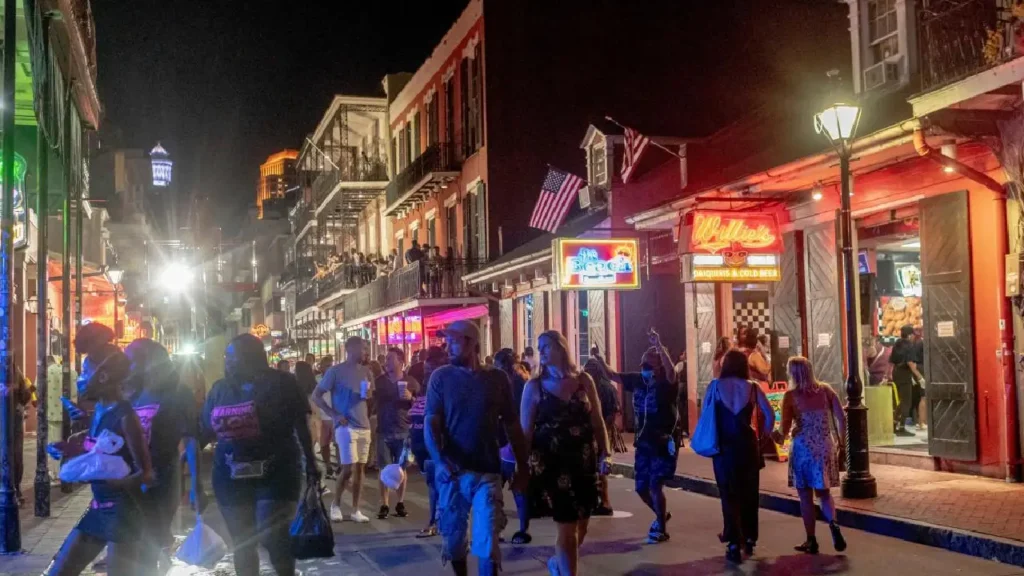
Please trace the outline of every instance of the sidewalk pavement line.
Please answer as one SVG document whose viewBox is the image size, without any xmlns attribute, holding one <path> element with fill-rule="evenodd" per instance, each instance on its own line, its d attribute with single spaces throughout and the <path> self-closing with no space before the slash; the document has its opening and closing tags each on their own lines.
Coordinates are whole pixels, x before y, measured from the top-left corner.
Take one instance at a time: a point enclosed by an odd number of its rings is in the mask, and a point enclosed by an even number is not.
<svg viewBox="0 0 1024 576">
<path fill-rule="evenodd" d="M 940 548 L 954 552 L 1016 566 L 1024 566 L 1024 542 L 902 518 L 840 507 L 837 503 L 837 522 L 841 526 L 924 545 Z M 672 481 L 668 482 L 667 486 L 715 498 L 719 497 L 718 487 L 713 480 L 691 475 L 676 473 Z M 800 516 L 798 497 L 762 491 L 758 500 L 761 508 L 794 516 Z M 633 465 L 614 461 L 611 467 L 613 472 L 631 479 L 635 478 Z M 821 519 L 820 507 L 817 514 Z"/>
</svg>

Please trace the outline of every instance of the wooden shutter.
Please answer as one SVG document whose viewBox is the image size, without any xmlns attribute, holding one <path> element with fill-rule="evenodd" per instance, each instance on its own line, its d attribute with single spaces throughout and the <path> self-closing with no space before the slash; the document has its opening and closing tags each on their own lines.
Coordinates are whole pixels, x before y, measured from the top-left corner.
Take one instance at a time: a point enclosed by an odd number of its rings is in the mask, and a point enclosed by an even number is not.
<svg viewBox="0 0 1024 576">
<path fill-rule="evenodd" d="M 846 399 L 843 374 L 843 352 L 840 315 L 842 311 L 839 298 L 837 266 L 837 222 L 831 222 L 805 232 L 805 257 L 806 275 L 808 356 L 814 366 L 816 378 L 832 386 L 842 399 Z"/>
<path fill-rule="evenodd" d="M 920 221 L 923 299 L 924 349 L 924 376 L 927 383 L 929 429 L 929 453 L 934 456 L 958 460 L 975 461 L 977 457 L 976 404 L 973 365 L 973 339 L 972 335 L 970 259 L 968 231 L 968 200 L 966 191 L 922 200 Z"/>
</svg>

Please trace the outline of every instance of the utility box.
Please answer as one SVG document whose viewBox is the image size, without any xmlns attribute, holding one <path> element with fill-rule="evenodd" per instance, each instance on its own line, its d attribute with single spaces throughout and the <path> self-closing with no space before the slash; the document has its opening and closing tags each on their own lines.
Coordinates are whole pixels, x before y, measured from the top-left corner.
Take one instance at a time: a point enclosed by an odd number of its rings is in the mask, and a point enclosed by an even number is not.
<svg viewBox="0 0 1024 576">
<path fill-rule="evenodd" d="M 1007 297 L 1013 297 L 1021 294 L 1021 279 L 1020 275 L 1021 265 L 1021 254 L 1007 254 L 1005 262 L 1005 292 Z"/>
</svg>

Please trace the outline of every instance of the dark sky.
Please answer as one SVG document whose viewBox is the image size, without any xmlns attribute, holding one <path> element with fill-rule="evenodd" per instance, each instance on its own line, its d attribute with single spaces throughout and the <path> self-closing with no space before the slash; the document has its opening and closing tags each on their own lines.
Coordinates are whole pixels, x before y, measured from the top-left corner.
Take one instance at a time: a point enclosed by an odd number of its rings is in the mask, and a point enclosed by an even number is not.
<svg viewBox="0 0 1024 576">
<path fill-rule="evenodd" d="M 223 216 L 235 214 L 254 199 L 258 166 L 266 156 L 284 147 L 300 147 L 303 135 L 313 130 L 334 93 L 379 94 L 384 73 L 415 70 L 458 16 L 468 0 L 273 1 L 267 0 L 101 0 L 92 2 L 97 28 L 99 86 L 107 128 L 117 128 L 124 146 L 149 148 L 160 139 L 176 160 L 176 178 L 182 193 L 198 192 L 215 198 Z M 849 67 L 849 42 L 845 6 L 829 0 L 643 0 L 647 2 L 689 2 L 719 12 L 711 27 L 703 14 L 680 18 L 679 31 L 704 46 L 700 63 L 681 55 L 661 55 L 666 66 L 680 66 L 680 73 L 734 77 L 738 93 L 765 85 L 800 85 L 822 77 L 828 67 Z M 579 0 L 581 10 L 589 2 L 619 2 L 624 0 Z M 706 43 L 715 43 L 719 48 L 707 50 Z"/>
</svg>

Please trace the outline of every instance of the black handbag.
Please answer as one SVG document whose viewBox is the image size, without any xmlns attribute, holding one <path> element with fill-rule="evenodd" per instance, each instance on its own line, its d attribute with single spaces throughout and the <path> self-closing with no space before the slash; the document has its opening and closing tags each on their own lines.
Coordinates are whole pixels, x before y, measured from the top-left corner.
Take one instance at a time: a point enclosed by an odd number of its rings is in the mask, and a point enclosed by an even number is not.
<svg viewBox="0 0 1024 576">
<path fill-rule="evenodd" d="M 334 539 L 332 526 L 326 510 L 321 499 L 322 491 L 319 481 L 307 486 L 303 500 L 299 504 L 296 516 L 290 527 L 290 545 L 293 556 L 297 559 L 328 558 L 334 556 Z"/>
</svg>

